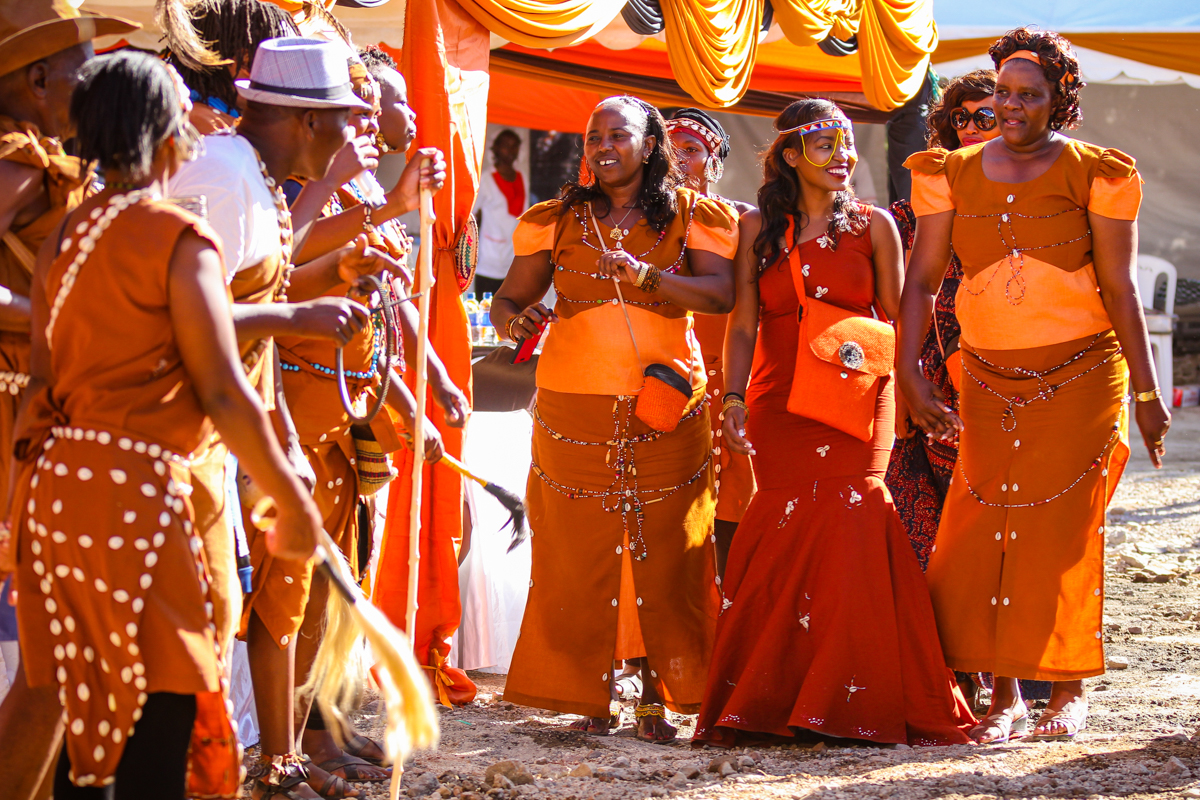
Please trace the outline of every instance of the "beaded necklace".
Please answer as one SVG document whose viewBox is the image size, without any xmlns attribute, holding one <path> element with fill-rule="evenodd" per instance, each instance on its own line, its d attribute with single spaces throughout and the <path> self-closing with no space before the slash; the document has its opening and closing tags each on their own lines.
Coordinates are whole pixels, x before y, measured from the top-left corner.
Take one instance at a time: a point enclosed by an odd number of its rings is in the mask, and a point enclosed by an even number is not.
<svg viewBox="0 0 1200 800">
<path fill-rule="evenodd" d="M 138 190 L 124 194 L 114 194 L 103 207 L 98 206 L 89 213 L 90 222 L 84 220 L 77 224 L 74 230 L 76 235 L 82 236 L 78 243 L 78 251 L 64 274 L 50 310 L 45 332 L 48 347 L 52 346 L 52 336 L 60 312 L 76 281 L 79 271 L 95 248 L 98 241 L 102 235 L 121 212 L 150 195 L 147 190 Z M 72 239 L 68 237 L 63 240 L 60 249 L 60 254 L 66 253 L 72 245 Z"/>
<path fill-rule="evenodd" d="M 609 513 L 621 513 L 624 533 L 628 539 L 630 552 L 636 560 L 644 560 L 648 556 L 642 532 L 645 506 L 662 501 L 700 479 L 706 472 L 712 460 L 711 451 L 696 472 L 683 482 L 671 487 L 643 490 L 639 487 L 634 456 L 634 445 L 652 442 L 663 436 L 663 432 L 654 431 L 634 436 L 627 436 L 630 421 L 633 417 L 633 397 L 622 396 L 615 398 L 612 412 L 614 427 L 612 438 L 606 441 L 595 442 L 572 439 L 552 429 L 540 416 L 535 405 L 534 416 L 539 425 L 555 440 L 575 445 L 607 448 L 606 462 L 614 471 L 613 481 L 607 489 L 593 490 L 567 486 L 550 478 L 534 460 L 531 469 L 546 485 L 570 499 L 600 499 L 602 510 Z M 701 414 L 707 414 L 707 401 L 703 401 L 683 417 L 680 424 Z M 635 527 L 631 533 L 629 524 L 629 514 L 634 514 Z M 659 495 L 649 500 L 642 499 L 647 494 Z"/>
<path fill-rule="evenodd" d="M 285 195 L 282 189 L 270 175 L 266 165 L 258 151 L 249 140 L 245 140 L 250 145 L 258 164 L 259 169 L 268 189 L 272 194 L 275 206 L 280 238 L 281 257 L 286 265 L 284 278 L 276 292 L 275 302 L 287 303 L 286 291 L 290 284 L 290 278 L 295 266 L 291 263 L 293 252 L 293 238 L 292 219 Z"/>
<path fill-rule="evenodd" d="M 1015 212 L 1006 212 L 980 215 L 958 214 L 958 216 L 969 219 L 997 219 L 997 231 L 1001 241 L 1008 253 L 1004 260 L 997 263 L 983 288 L 976 293 L 964 282 L 961 287 L 971 296 L 980 296 L 988 289 L 998 273 L 1003 262 L 1007 262 L 1011 274 L 1005 286 L 1006 300 L 1012 305 L 1019 305 L 1024 299 L 1026 288 L 1023 272 L 1025 252 L 1047 249 L 1066 245 L 1081 241 L 1091 236 L 1090 226 L 1082 236 L 1052 244 L 1019 247 L 1012 223 L 1014 217 L 1032 220 L 1043 220 L 1085 210 L 1081 206 L 1047 215 L 1028 215 Z M 1014 284 L 1020 293 L 1014 299 Z M 1007 225 L 1007 236 L 1004 230 Z"/>
</svg>

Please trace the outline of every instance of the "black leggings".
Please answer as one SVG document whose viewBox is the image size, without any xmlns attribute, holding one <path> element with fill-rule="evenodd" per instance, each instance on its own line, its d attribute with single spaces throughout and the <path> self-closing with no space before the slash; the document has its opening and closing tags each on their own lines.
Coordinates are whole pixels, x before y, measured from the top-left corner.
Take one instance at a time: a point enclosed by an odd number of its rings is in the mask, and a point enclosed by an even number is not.
<svg viewBox="0 0 1200 800">
<path fill-rule="evenodd" d="M 143 714 L 126 744 L 116 771 L 115 782 L 108 786 L 76 787 L 69 779 L 70 762 L 65 745 L 58 761 L 54 785 L 54 800 L 186 800 L 187 756 L 196 713 L 196 696 L 167 693 L 151 693 L 143 708 Z"/>
</svg>

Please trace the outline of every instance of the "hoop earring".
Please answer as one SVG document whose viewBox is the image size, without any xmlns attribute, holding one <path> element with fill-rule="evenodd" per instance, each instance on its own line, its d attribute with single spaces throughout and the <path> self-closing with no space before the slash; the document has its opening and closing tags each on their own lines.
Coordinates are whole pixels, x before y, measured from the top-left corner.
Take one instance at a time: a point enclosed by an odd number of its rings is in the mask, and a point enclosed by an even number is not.
<svg viewBox="0 0 1200 800">
<path fill-rule="evenodd" d="M 723 162 L 716 157 L 712 157 L 705 165 L 706 178 L 709 183 L 716 183 L 722 178 L 724 169 Z"/>
<path fill-rule="evenodd" d="M 585 156 L 580 159 L 578 182 L 581 186 L 590 187 L 595 186 L 595 176 L 591 169 Z"/>
</svg>

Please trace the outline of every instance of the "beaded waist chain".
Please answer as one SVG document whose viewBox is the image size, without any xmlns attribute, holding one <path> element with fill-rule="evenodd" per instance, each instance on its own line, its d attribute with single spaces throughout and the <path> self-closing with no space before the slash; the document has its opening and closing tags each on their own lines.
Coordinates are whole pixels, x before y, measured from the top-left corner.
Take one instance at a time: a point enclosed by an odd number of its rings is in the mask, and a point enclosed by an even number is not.
<svg viewBox="0 0 1200 800">
<path fill-rule="evenodd" d="M 686 480 L 674 486 L 655 489 L 643 489 L 639 486 L 634 458 L 634 445 L 652 442 L 667 434 L 658 430 L 634 436 L 627 436 L 629 423 L 633 415 L 633 397 L 622 396 L 615 398 L 613 409 L 614 433 L 610 440 L 595 442 L 572 439 L 552 429 L 541 416 L 535 405 L 534 419 L 553 439 L 575 445 L 607 448 L 606 462 L 614 471 L 613 481 L 606 489 L 594 490 L 567 486 L 549 477 L 535 460 L 531 466 L 532 471 L 549 487 L 570 499 L 600 499 L 602 510 L 609 513 L 621 513 L 624 533 L 628 539 L 630 552 L 636 560 L 644 560 L 648 554 L 642 532 L 645 507 L 664 500 L 700 479 L 707 471 L 712 461 L 711 447 L 699 468 Z M 705 399 L 681 418 L 681 424 L 699 415 L 708 413 L 708 403 Z M 629 514 L 634 515 L 635 527 L 631 533 L 629 525 Z M 648 495 L 658 495 L 651 499 L 643 499 Z"/>
</svg>

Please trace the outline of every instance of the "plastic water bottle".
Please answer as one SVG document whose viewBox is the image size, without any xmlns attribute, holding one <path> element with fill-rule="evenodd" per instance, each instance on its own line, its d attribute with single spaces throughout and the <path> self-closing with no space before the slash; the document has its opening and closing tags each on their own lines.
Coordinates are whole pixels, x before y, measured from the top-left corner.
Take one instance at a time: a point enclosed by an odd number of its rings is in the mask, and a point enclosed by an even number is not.
<svg viewBox="0 0 1200 800">
<path fill-rule="evenodd" d="M 485 345 L 493 345 L 498 344 L 498 337 L 490 319 L 490 311 L 493 299 L 493 295 L 490 291 L 483 294 L 483 298 L 479 305 L 479 317 L 481 332 L 481 343 Z"/>
<path fill-rule="evenodd" d="M 472 345 L 477 345 L 481 343 L 478 320 L 480 304 L 477 302 L 475 292 L 466 292 L 464 306 L 470 328 L 470 333 Z"/>
</svg>

